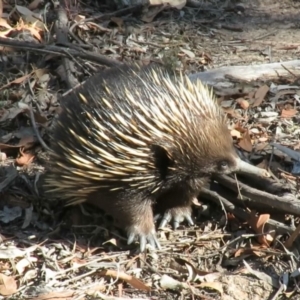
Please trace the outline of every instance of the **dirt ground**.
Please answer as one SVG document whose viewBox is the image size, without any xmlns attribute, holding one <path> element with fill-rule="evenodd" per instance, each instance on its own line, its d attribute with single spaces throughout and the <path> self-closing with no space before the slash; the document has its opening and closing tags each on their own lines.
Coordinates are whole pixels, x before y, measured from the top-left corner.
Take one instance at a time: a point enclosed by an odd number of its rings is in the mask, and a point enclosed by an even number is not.
<svg viewBox="0 0 300 300">
<path fill-rule="evenodd" d="M 288 276 L 298 268 L 298 251 L 281 247 L 282 239 L 268 247 L 258 240 L 249 226 L 228 215 L 225 223 L 223 210 L 217 205 L 207 203 L 209 214 L 195 210 L 196 227 L 183 226 L 177 232 L 170 228 L 158 233 L 164 249 L 160 251 L 150 251 L 146 254 L 136 254 L 132 247 L 127 247 L 123 233 L 115 228 L 98 212 L 89 207 L 65 209 L 60 205 L 46 204 L 38 185 L 39 177 L 44 171 L 44 151 L 37 140 L 31 125 L 29 112 L 18 106 L 19 102 L 33 105 L 41 137 L 48 143 L 50 126 L 59 106 L 59 95 L 68 91 L 64 61 L 57 54 L 27 51 L 17 47 L 7 52 L 2 48 L 0 92 L 2 97 L 0 115 L 0 149 L 5 156 L 1 163 L 0 184 L 0 222 L 1 234 L 0 257 L 0 299 L 188 299 L 260 300 L 265 299 L 300 299 L 297 277 Z M 77 26 L 70 35 L 97 53 L 116 61 L 161 61 L 189 74 L 224 66 L 259 64 L 294 60 L 298 59 L 300 51 L 300 1 L 278 1 L 213 1 L 199 1 L 199 8 L 184 7 L 181 11 L 165 10 L 156 15 L 150 10 L 139 16 L 119 16 L 114 19 L 95 19 Z M 18 7 L 18 17 L 9 19 L 15 27 L 20 17 L 23 21 L 19 30 L 11 29 L 10 33 L 0 37 L 10 37 L 15 40 L 51 45 L 57 36 L 53 31 L 51 22 L 57 18 L 57 10 L 40 0 L 31 10 L 41 15 L 47 29 L 26 27 L 30 13 Z M 79 2 L 70 0 L 65 2 L 65 11 L 70 21 L 79 16 L 91 17 L 101 12 L 106 15 L 112 12 L 100 1 Z M 99 69 L 99 64 L 77 57 L 70 57 L 72 73 L 80 82 Z M 2 18 L 8 20 L 8 16 L 16 7 L 14 1 L 6 1 L 4 5 Z M 281 282 L 283 273 L 289 278 L 286 290 Z M 17 1 L 19 6 L 29 9 L 30 2 Z M 293 133 L 300 126 L 294 122 Z M 46 19 L 42 12 L 49 8 Z M 284 223 L 286 218 L 283 214 L 280 220 Z M 299 140 L 296 133 L 292 140 Z M 295 109 L 299 112 L 299 104 Z"/>
<path fill-rule="evenodd" d="M 241 1 L 228 5 L 229 9 L 221 14 L 220 19 L 212 22 L 211 26 L 205 25 L 206 29 L 210 31 L 211 35 L 208 39 L 203 39 L 200 44 L 212 57 L 214 67 L 218 67 L 226 65 L 240 65 L 244 64 L 248 65 L 260 63 L 275 62 L 297 59 L 299 55 L 299 39 L 300 35 L 299 26 L 299 15 L 300 3 L 297 1 L 271 1 L 263 0 L 261 1 Z M 222 7 L 226 6 L 221 0 L 218 4 L 216 0 L 216 7 Z M 197 20 L 201 23 L 201 8 Z M 239 12 L 233 15 L 230 7 Z M 229 29 L 224 29 L 227 25 Z"/>
</svg>

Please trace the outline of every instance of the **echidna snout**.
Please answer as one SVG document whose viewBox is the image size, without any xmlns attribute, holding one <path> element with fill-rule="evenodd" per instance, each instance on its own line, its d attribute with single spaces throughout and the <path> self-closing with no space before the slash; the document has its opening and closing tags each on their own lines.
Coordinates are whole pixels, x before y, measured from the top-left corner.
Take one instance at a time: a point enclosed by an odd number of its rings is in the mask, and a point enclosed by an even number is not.
<svg viewBox="0 0 300 300">
<path fill-rule="evenodd" d="M 114 217 L 116 224 L 127 231 L 129 244 L 138 237 L 142 252 L 147 242 L 156 247 L 160 247 L 156 237 L 153 215 L 154 210 L 163 215 L 162 226 L 172 220 L 175 228 L 184 220 L 192 225 L 191 208 L 193 199 L 198 196 L 200 189 L 212 173 L 226 173 L 235 171 L 238 158 L 233 147 L 231 138 L 226 125 L 226 120 L 211 91 L 198 81 L 192 84 L 186 76 L 169 75 L 162 67 L 142 67 L 125 65 L 96 75 L 87 80 L 85 84 L 62 99 L 62 112 L 55 123 L 51 144 L 51 167 L 46 176 L 47 189 L 70 204 L 77 204 L 86 201 L 103 209 Z"/>
</svg>

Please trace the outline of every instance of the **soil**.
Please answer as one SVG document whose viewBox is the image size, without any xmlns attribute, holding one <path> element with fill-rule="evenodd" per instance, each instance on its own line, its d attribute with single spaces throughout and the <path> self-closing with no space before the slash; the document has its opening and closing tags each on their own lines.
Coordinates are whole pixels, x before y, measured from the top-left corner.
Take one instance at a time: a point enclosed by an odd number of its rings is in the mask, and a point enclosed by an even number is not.
<svg viewBox="0 0 300 300">
<path fill-rule="evenodd" d="M 43 198 L 38 195 L 35 182 L 45 166 L 38 160 L 15 167 L 16 151 L 8 152 L 8 159 L 2 162 L 1 166 L 13 165 L 14 171 L 7 169 L 0 175 L 0 181 L 5 187 L 1 192 L 0 208 L 9 207 L 10 221 L 5 223 L 1 218 L 1 229 L 2 247 L 0 251 L 0 274 L 5 284 L 0 283 L 0 299 L 98 299 L 177 299 L 215 299 L 238 300 L 274 299 L 275 292 L 281 289 L 280 276 L 297 269 L 297 261 L 285 251 L 261 246 L 254 237 L 248 238 L 249 228 L 235 221 L 224 230 L 223 211 L 212 206 L 209 215 L 197 222 L 196 230 L 183 226 L 177 233 L 170 229 L 160 233 L 160 238 L 166 247 L 162 252 L 150 252 L 145 255 L 137 255 L 124 245 L 124 236 L 116 229 L 107 224 L 102 215 L 87 207 L 64 210 L 59 206 L 52 208 L 44 207 Z M 174 9 L 163 11 L 149 22 L 142 22 L 140 17 L 124 18 L 120 17 L 112 22 L 94 20 L 94 25 L 80 27 L 75 33 L 88 45 L 92 44 L 97 53 L 121 61 L 162 61 L 188 73 L 192 73 L 223 66 L 258 64 L 294 60 L 298 59 L 300 52 L 300 2 L 287 0 L 233 1 L 201 1 L 198 8 L 185 7 L 181 12 Z M 27 68 L 41 66 L 49 71 L 49 82 L 34 90 L 36 98 L 32 103 L 38 103 L 47 119 L 45 127 L 50 126 L 58 105 L 57 94 L 67 90 L 58 59 L 52 62 L 50 53 L 47 57 L 41 54 L 35 62 L 22 53 L 16 56 L 7 51 L 8 63 L 17 64 L 18 71 L 29 73 Z M 16 112 L 12 118 L 22 117 L 9 125 L 1 110 L 1 150 L 6 153 L 5 144 L 12 144 L 19 135 L 26 146 L 30 141 L 24 139 L 33 135 L 27 112 Z M 99 12 L 108 13 L 108 8 L 99 1 L 78 2 L 69 0 L 66 5 L 70 20 L 81 15 L 89 16 Z M 27 82 L 18 80 L 0 95 L 13 101 L 4 107 L 5 112 L 15 109 L 15 103 L 21 100 L 26 101 Z M 76 58 L 78 62 L 72 65 L 80 82 L 91 74 L 85 71 L 97 70 L 99 65 Z M 286 294 L 291 299 L 299 299 L 296 281 L 290 280 Z M 22 77 L 14 72 L 9 73 L 10 81 Z M 10 176 L 19 179 L 5 185 Z M 25 179 L 24 174 L 30 175 L 31 183 Z M 51 13 L 56 17 L 56 10 L 51 6 Z M 42 127 L 43 138 L 47 140 L 47 135 Z M 285 299 L 283 291 L 277 299 Z M 43 2 L 36 10 L 43 11 Z M 15 1 L 7 1 L 13 8 Z M 17 4 L 27 7 L 27 2 Z M 6 85 L 6 77 L 0 85 Z M 35 152 L 43 152 L 40 146 Z M 21 131 L 22 124 L 27 131 Z M 7 137 L 11 133 L 14 139 Z M 238 255 L 236 249 L 242 249 Z"/>
</svg>

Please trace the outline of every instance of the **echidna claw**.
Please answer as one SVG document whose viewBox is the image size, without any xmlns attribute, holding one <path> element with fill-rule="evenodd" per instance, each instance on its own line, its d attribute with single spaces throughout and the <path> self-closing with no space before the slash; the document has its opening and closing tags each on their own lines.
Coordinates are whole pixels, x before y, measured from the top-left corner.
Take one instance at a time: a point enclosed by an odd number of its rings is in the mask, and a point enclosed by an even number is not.
<svg viewBox="0 0 300 300">
<path fill-rule="evenodd" d="M 193 226 L 194 224 L 193 220 L 192 219 L 191 214 L 189 210 L 185 211 L 181 210 L 171 210 L 173 209 L 166 211 L 163 216 L 158 228 L 161 229 L 165 227 L 171 220 L 173 220 L 172 224 L 174 229 L 177 229 L 182 222 L 185 221 L 189 224 L 187 225 Z M 157 214 L 156 219 L 158 219 L 159 215 L 158 216 Z"/>
<path fill-rule="evenodd" d="M 159 228 L 163 228 L 171 221 L 172 217 L 171 213 L 168 212 L 164 214 L 160 223 Z"/>
<path fill-rule="evenodd" d="M 194 226 L 194 221 L 192 219 L 191 215 L 187 215 L 185 218 L 188 223 L 190 226 Z"/>
<path fill-rule="evenodd" d="M 179 227 L 180 223 L 178 221 L 174 220 L 173 223 L 173 227 L 175 230 Z"/>
<path fill-rule="evenodd" d="M 135 239 L 135 235 L 133 232 L 128 235 L 127 244 L 130 245 Z"/>
<path fill-rule="evenodd" d="M 136 238 L 138 236 L 139 236 L 140 252 L 144 252 L 146 248 L 146 244 L 148 243 L 155 249 L 161 249 L 161 246 L 156 236 L 156 233 L 151 233 L 147 235 L 140 234 L 136 234 L 133 232 L 131 232 L 128 236 L 127 243 L 128 245 L 132 243 Z"/>
</svg>

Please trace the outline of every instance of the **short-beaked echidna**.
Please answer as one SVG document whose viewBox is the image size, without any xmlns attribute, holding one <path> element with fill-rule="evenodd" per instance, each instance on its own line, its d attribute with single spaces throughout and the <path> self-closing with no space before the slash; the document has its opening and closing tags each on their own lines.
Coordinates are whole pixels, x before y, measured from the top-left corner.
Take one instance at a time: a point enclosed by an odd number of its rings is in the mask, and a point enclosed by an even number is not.
<svg viewBox="0 0 300 300">
<path fill-rule="evenodd" d="M 191 212 L 192 200 L 197 197 L 205 179 L 213 173 L 228 173 L 237 170 L 239 163 L 224 116 L 211 91 L 199 81 L 192 83 L 187 76 L 171 74 L 162 67 L 144 67 L 123 65 L 92 76 L 80 87 L 62 99 L 62 110 L 55 124 L 51 144 L 51 167 L 46 176 L 46 186 L 48 191 L 72 205 L 87 201 L 101 208 L 114 217 L 117 225 L 127 230 L 129 244 L 138 237 L 142 252 L 147 242 L 160 248 L 156 235 L 153 217 L 153 206 L 163 207 L 165 221 L 173 220 L 176 227 L 181 221 L 186 220 L 192 225 Z"/>
</svg>

